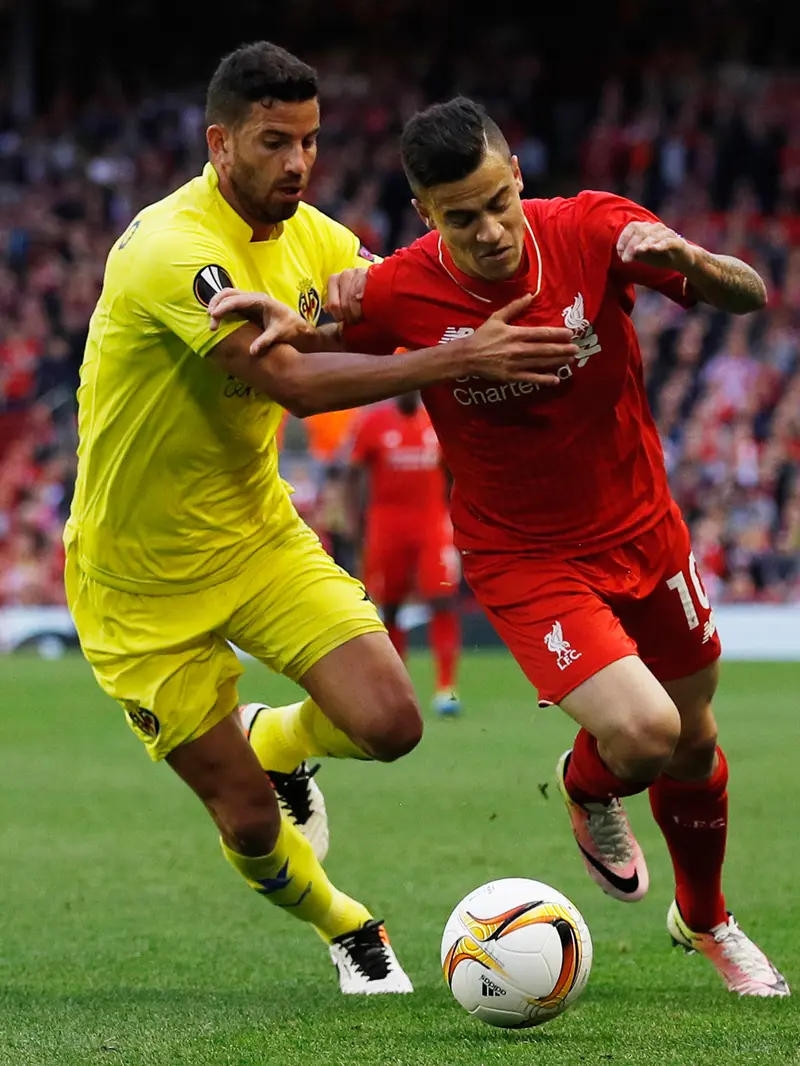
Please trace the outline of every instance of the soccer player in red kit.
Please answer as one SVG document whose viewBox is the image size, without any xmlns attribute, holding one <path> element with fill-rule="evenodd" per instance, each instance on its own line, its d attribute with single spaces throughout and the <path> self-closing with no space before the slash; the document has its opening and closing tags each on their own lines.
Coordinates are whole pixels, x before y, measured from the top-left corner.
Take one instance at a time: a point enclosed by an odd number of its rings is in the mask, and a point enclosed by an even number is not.
<svg viewBox="0 0 800 1066">
<path fill-rule="evenodd" d="M 372 599 L 380 606 L 391 641 L 403 659 L 406 653 L 406 633 L 397 623 L 398 608 L 414 593 L 430 608 L 429 639 L 436 669 L 436 690 L 433 701 L 434 710 L 443 715 L 459 714 L 460 702 L 454 683 L 460 647 L 459 619 L 454 602 L 461 574 L 448 510 L 447 485 L 440 445 L 418 392 L 411 392 L 368 410 L 356 424 L 351 451 L 351 482 L 358 519 L 365 491 L 367 496 L 362 578 Z"/>
<path fill-rule="evenodd" d="M 461 97 L 412 116 L 402 134 L 403 165 L 428 234 L 368 270 L 329 278 L 328 307 L 349 326 L 338 340 L 349 351 L 384 353 L 462 341 L 499 308 L 518 298 L 516 325 L 569 327 L 578 355 L 538 380 L 498 383 L 473 374 L 427 385 L 421 392 L 454 481 L 451 514 L 464 572 L 474 594 L 545 704 L 559 704 L 580 726 L 573 747 L 559 760 L 558 778 L 580 853 L 590 875 L 607 893 L 626 902 L 641 899 L 649 885 L 647 868 L 620 799 L 646 791 L 671 855 L 677 888 L 666 921 L 674 941 L 709 958 L 730 991 L 749 996 L 788 996 L 788 984 L 727 910 L 721 884 L 728 820 L 727 761 L 718 745 L 712 700 L 717 684 L 720 647 L 709 602 L 697 573 L 686 526 L 669 492 L 660 441 L 645 396 L 640 349 L 631 317 L 637 283 L 652 288 L 686 307 L 700 301 L 736 314 L 757 310 L 767 301 L 763 281 L 746 263 L 693 246 L 642 207 L 610 193 L 586 191 L 573 198 L 522 200 L 520 169 L 498 127 L 479 106 Z M 249 295 L 221 297 L 210 311 L 259 306 L 265 320 L 268 300 Z"/>
</svg>

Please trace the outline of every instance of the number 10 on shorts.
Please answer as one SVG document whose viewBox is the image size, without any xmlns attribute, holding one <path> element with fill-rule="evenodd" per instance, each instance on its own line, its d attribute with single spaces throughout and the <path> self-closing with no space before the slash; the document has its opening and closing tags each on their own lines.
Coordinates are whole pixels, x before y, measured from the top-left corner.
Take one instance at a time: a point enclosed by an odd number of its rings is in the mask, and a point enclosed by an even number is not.
<svg viewBox="0 0 800 1066">
<path fill-rule="evenodd" d="M 693 630 L 699 626 L 700 622 L 686 577 L 683 572 L 680 571 L 666 581 L 668 588 L 677 591 L 684 611 L 689 629 Z M 698 602 L 704 610 L 709 610 L 710 603 L 697 571 L 696 561 L 693 552 L 690 552 L 688 560 L 688 571 Z"/>
</svg>

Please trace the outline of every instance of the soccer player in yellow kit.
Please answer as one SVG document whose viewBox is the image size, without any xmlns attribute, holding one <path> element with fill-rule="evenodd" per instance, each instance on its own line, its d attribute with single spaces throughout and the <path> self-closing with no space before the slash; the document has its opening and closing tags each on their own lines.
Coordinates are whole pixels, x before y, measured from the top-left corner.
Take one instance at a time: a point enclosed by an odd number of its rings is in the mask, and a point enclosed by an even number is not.
<svg viewBox="0 0 800 1066">
<path fill-rule="evenodd" d="M 201 175 L 138 215 L 108 255 L 102 294 L 91 321 L 79 389 L 79 464 L 75 497 L 65 533 L 67 594 L 83 650 L 102 688 L 123 706 L 128 722 L 155 761 L 163 758 L 203 801 L 220 832 L 224 855 L 254 890 L 315 928 L 328 943 L 343 993 L 410 992 L 411 984 L 395 957 L 382 922 L 331 884 L 317 859 L 327 846 L 324 812 L 304 759 L 321 755 L 390 761 L 411 751 L 421 736 L 421 718 L 410 681 L 363 586 L 334 564 L 296 513 L 279 474 L 275 436 L 285 406 L 302 413 L 354 406 L 481 370 L 502 380 L 530 380 L 537 367 L 560 365 L 573 350 L 565 330 L 537 331 L 512 326 L 499 314 L 465 340 L 391 359 L 341 353 L 304 354 L 280 344 L 264 359 L 249 350 L 261 330 L 242 318 L 212 326 L 206 305 L 221 288 L 264 289 L 314 323 L 325 300 L 328 276 L 356 263 L 369 264 L 354 234 L 301 201 L 316 152 L 319 112 L 315 71 L 279 47 L 262 42 L 240 48 L 222 61 L 209 85 L 207 104 L 209 162 Z M 236 685 L 242 670 L 231 643 L 304 686 L 309 698 L 284 709 L 251 704 L 240 721 Z"/>
</svg>

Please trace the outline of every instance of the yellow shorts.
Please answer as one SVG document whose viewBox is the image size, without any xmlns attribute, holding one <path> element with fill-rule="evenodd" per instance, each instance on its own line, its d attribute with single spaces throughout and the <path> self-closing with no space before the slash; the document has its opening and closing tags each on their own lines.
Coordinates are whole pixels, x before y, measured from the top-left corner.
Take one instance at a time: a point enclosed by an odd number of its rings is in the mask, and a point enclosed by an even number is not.
<svg viewBox="0 0 800 1066">
<path fill-rule="evenodd" d="M 254 554 L 243 571 L 233 579 L 208 589 L 183 594 L 149 596 L 116 590 L 92 579 L 79 569 L 75 542 L 67 550 L 65 578 L 67 598 L 84 653 L 101 687 L 123 706 L 129 724 L 155 761 L 163 758 L 178 746 L 202 735 L 234 710 L 238 702 L 236 683 L 243 670 L 231 643 L 296 682 L 327 653 L 359 635 L 385 629 L 362 584 L 336 565 L 324 550 L 315 534 L 299 519 L 292 533 L 278 544 L 266 544 Z"/>
</svg>

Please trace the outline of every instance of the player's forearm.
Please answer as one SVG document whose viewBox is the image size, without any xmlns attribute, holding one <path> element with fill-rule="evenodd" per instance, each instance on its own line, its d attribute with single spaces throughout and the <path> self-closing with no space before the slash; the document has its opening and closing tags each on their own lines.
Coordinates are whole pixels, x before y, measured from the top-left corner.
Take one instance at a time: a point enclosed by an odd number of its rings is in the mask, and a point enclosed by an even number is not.
<svg viewBox="0 0 800 1066">
<path fill-rule="evenodd" d="M 736 314 L 744 314 L 764 308 L 767 302 L 766 286 L 757 272 L 747 264 L 734 257 L 714 254 L 700 248 L 693 248 L 692 263 L 682 270 L 690 285 L 705 302 L 721 310 Z"/>
<path fill-rule="evenodd" d="M 298 417 L 307 417 L 314 414 L 357 407 L 423 388 L 440 381 L 467 375 L 471 371 L 468 356 L 461 342 L 455 341 L 448 344 L 389 357 L 343 352 L 320 352 L 313 358 L 305 357 L 286 345 L 275 346 L 263 361 L 262 370 L 264 379 L 259 387 Z"/>
</svg>

